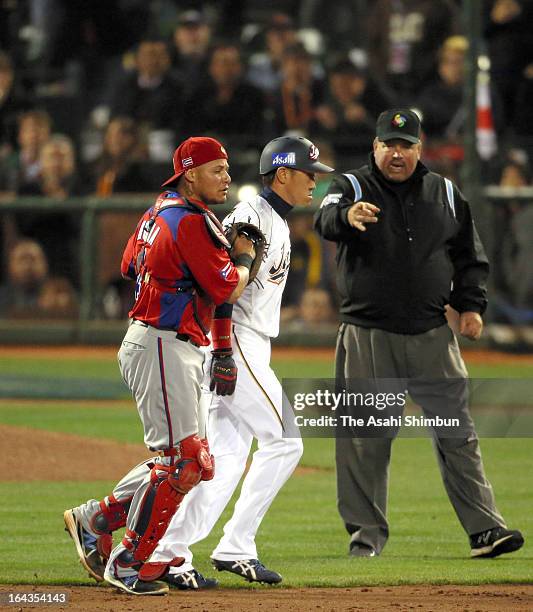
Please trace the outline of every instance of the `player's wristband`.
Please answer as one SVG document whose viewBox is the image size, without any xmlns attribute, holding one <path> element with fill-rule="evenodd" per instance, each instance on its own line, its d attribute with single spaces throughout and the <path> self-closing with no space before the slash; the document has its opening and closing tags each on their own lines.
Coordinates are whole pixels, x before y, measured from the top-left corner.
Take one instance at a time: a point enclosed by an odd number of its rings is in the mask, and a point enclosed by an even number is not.
<svg viewBox="0 0 533 612">
<path fill-rule="evenodd" d="M 246 253 L 243 253 L 236 256 L 234 263 L 235 266 L 243 266 L 250 270 L 252 266 L 254 259 L 252 256 Z"/>
<path fill-rule="evenodd" d="M 219 354 L 224 353 L 231 353 L 231 325 L 232 321 L 231 319 L 233 307 L 233 304 L 224 303 L 215 309 L 214 317 L 211 328 L 213 350 Z"/>
</svg>

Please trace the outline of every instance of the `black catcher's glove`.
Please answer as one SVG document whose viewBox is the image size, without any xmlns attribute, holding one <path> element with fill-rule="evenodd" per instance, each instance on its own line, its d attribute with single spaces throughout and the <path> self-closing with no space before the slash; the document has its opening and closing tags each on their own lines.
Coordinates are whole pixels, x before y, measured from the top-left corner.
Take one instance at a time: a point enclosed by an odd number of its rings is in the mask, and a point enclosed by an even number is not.
<svg viewBox="0 0 533 612">
<path fill-rule="evenodd" d="M 212 358 L 210 374 L 211 375 L 210 390 L 221 396 L 230 395 L 234 394 L 237 378 L 237 367 L 231 353 L 226 352 L 217 352 L 216 350 L 212 352 Z"/>
<path fill-rule="evenodd" d="M 263 257 L 266 246 L 266 239 L 262 231 L 256 226 L 250 223 L 242 222 L 236 222 L 228 227 L 225 232 L 226 237 L 232 246 L 237 236 L 244 236 L 253 243 L 256 254 L 251 266 L 249 273 L 248 285 L 254 280 L 259 270 Z M 230 250 L 230 258 L 232 254 Z"/>
</svg>

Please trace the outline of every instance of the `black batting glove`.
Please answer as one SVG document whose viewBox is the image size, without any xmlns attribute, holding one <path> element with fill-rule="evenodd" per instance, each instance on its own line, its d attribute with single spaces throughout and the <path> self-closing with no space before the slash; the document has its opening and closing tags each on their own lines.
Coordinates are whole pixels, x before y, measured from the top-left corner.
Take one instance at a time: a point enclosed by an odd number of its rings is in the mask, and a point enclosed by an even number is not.
<svg viewBox="0 0 533 612">
<path fill-rule="evenodd" d="M 211 376 L 210 387 L 210 391 L 215 391 L 216 394 L 222 396 L 234 394 L 237 378 L 237 367 L 231 353 L 226 351 L 222 352 L 213 351 L 210 374 Z"/>
</svg>

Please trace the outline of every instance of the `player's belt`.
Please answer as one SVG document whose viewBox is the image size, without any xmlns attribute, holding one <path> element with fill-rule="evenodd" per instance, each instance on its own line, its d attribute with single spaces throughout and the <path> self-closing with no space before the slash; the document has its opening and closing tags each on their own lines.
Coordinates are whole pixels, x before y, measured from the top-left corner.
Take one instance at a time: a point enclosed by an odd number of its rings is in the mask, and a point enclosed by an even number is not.
<svg viewBox="0 0 533 612">
<path fill-rule="evenodd" d="M 142 321 L 133 318 L 132 324 L 137 325 L 144 327 L 154 327 L 154 329 L 158 329 L 164 331 L 175 331 L 175 328 L 158 327 L 152 326 Z M 196 347 L 200 347 L 201 345 L 191 340 L 190 335 L 181 333 L 176 333 L 176 339 L 185 342 L 189 342 Z"/>
</svg>

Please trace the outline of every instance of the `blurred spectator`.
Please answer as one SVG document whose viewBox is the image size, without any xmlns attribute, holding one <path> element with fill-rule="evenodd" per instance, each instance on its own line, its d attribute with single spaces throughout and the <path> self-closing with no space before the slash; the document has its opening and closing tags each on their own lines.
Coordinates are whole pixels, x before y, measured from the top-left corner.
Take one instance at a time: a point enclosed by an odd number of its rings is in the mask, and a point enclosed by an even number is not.
<svg viewBox="0 0 533 612">
<path fill-rule="evenodd" d="M 353 64 L 347 57 L 336 62 L 328 71 L 329 91 L 325 103 L 318 107 L 316 111 L 316 131 L 321 137 L 326 138 L 332 142 L 336 156 L 342 159 L 340 166 L 351 167 L 366 158 L 368 153 L 368 141 L 373 138 L 375 122 L 380 112 L 390 106 L 390 101 L 386 95 L 376 84 L 371 81 L 365 71 Z"/>
<path fill-rule="evenodd" d="M 73 143 L 66 135 L 54 134 L 42 146 L 39 155 L 39 173 L 36 181 L 20 185 L 18 189 L 18 195 L 38 195 L 60 199 L 64 199 L 70 195 L 80 195 L 80 182 L 77 172 L 75 152 Z"/>
<path fill-rule="evenodd" d="M 30 109 L 30 101 L 27 95 L 23 94 L 18 83 L 16 83 L 14 67 L 8 54 L 0 50 L 0 164 L 11 153 L 16 146 L 17 142 L 17 117 L 22 111 Z"/>
<path fill-rule="evenodd" d="M 149 168 L 142 164 L 144 155 L 140 146 L 138 128 L 133 119 L 126 117 L 117 117 L 110 121 L 105 133 L 103 154 L 87 169 L 86 192 L 105 198 L 120 193 L 147 192 L 158 189 L 161 181 L 149 180 L 147 173 Z M 99 281 L 103 287 L 120 276 L 120 261 L 124 247 L 138 220 L 138 212 L 115 212 L 107 211 L 98 215 L 99 231 L 98 267 Z"/>
<path fill-rule="evenodd" d="M 228 148 L 234 146 L 243 148 L 260 146 L 264 139 L 263 132 L 263 97 L 260 90 L 244 81 L 243 66 L 239 47 L 231 43 L 219 43 L 212 50 L 209 62 L 209 78 L 196 89 L 185 107 L 188 134 L 209 134 L 224 141 Z"/>
<path fill-rule="evenodd" d="M 174 135 L 180 132 L 183 107 L 183 94 L 179 83 L 170 72 L 170 57 L 166 45 L 162 40 L 146 40 L 140 41 L 135 57 L 135 68 L 117 83 L 111 106 L 111 117 L 122 116 L 129 116 L 139 123 L 141 129 L 147 133 L 153 130 L 170 130 Z"/>
<path fill-rule="evenodd" d="M 290 16 L 284 13 L 277 12 L 272 14 L 264 32 L 264 49 L 251 55 L 248 64 L 247 79 L 253 84 L 266 92 L 274 92 L 280 88 L 282 76 L 281 71 L 281 66 L 285 51 L 289 47 L 294 45 L 298 42 L 296 29 Z"/>
<path fill-rule="evenodd" d="M 72 285 L 66 278 L 58 277 L 52 277 L 45 280 L 41 287 L 37 300 L 40 318 L 57 318 L 64 319 L 77 318 L 79 310 L 78 297 Z"/>
<path fill-rule="evenodd" d="M 533 124 L 529 110 L 531 97 L 525 99 L 523 89 L 529 80 L 529 96 L 532 92 L 531 82 L 533 78 L 533 39 L 531 35 L 531 25 L 533 21 L 533 3 L 529 0 L 491 0 L 483 4 L 485 15 L 485 26 L 484 33 L 487 43 L 491 67 L 491 79 L 497 90 L 503 105 L 503 115 L 518 135 L 522 135 L 525 128 L 533 138 Z M 526 109 L 522 107 L 525 101 Z"/>
<path fill-rule="evenodd" d="M 40 152 L 44 144 L 50 136 L 51 128 L 51 118 L 45 111 L 34 110 L 23 113 L 19 118 L 17 139 L 18 149 L 5 160 L 3 173 L 0 177 L 0 191 L 17 192 L 34 189 L 39 179 L 41 168 Z"/>
<path fill-rule="evenodd" d="M 282 80 L 273 103 L 274 116 L 273 123 L 273 132 L 280 135 L 287 132 L 298 133 L 304 136 L 308 135 L 312 129 L 316 110 L 322 103 L 325 95 L 325 84 L 323 80 L 315 77 L 313 73 L 313 59 L 302 44 L 299 43 L 285 49 L 281 65 Z"/>
<path fill-rule="evenodd" d="M 299 306 L 299 318 L 304 325 L 306 329 L 310 329 L 322 324 L 329 324 L 335 321 L 335 316 L 330 295 L 325 289 L 318 287 L 313 287 L 305 290 L 301 298 Z"/>
<path fill-rule="evenodd" d="M 15 244 L 8 254 L 8 281 L 0 287 L 0 316 L 5 317 L 30 316 L 35 315 L 38 308 L 38 299 L 43 285 L 48 275 L 48 264 L 43 250 L 37 241 L 23 239 Z"/>
<path fill-rule="evenodd" d="M 425 135 L 430 139 L 453 141 L 457 142 L 459 136 L 462 132 L 466 116 L 466 112 L 463 106 L 463 91 L 465 72 L 465 59 L 468 48 L 468 40 L 462 36 L 454 36 L 446 39 L 438 54 L 438 75 L 436 80 L 426 86 L 421 92 L 416 106 L 422 113 Z"/>
<path fill-rule="evenodd" d="M 117 117 L 112 119 L 106 128 L 102 154 L 86 169 L 85 192 L 102 197 L 106 197 L 116 192 L 146 192 L 159 187 L 145 176 L 142 163 L 146 157 L 141 148 L 138 126 L 131 117 Z"/>
<path fill-rule="evenodd" d="M 283 322 L 294 319 L 298 314 L 299 303 L 305 290 L 317 286 L 320 282 L 322 270 L 322 248 L 320 239 L 312 228 L 312 215 L 301 214 L 294 217 L 289 223 L 291 238 L 291 255 L 290 266 L 282 301 L 281 318 Z"/>
<path fill-rule="evenodd" d="M 202 12 L 194 10 L 187 10 L 181 14 L 173 35 L 173 44 L 171 50 L 171 64 L 184 88 L 184 96 L 189 97 L 195 87 L 201 83 L 206 77 L 208 68 L 208 53 L 211 40 L 211 27 L 206 17 Z"/>
<path fill-rule="evenodd" d="M 446 38 L 457 32 L 458 20 L 457 5 L 450 0 L 377 0 L 370 4 L 368 25 L 370 70 L 372 74 L 377 76 L 394 90 L 396 105 L 412 105 L 416 96 L 416 92 L 432 78 L 436 70 L 436 53 Z"/>
<path fill-rule="evenodd" d="M 79 276 L 76 264 L 78 257 L 79 216 L 68 212 L 60 212 L 53 209 L 51 212 L 26 210 L 14 213 L 13 217 L 17 235 L 33 239 L 39 242 L 43 247 L 53 274 L 67 277 L 73 281 L 77 280 Z M 80 194 L 80 186 L 73 143 L 67 136 L 55 134 L 41 148 L 39 156 L 39 174 L 35 183 L 19 186 L 18 195 L 44 196 L 59 200 Z"/>
</svg>

